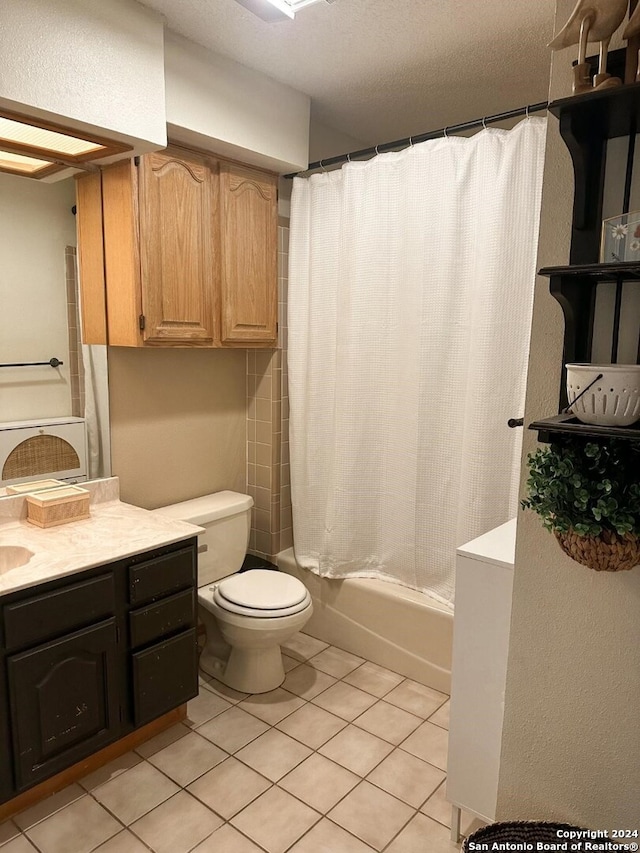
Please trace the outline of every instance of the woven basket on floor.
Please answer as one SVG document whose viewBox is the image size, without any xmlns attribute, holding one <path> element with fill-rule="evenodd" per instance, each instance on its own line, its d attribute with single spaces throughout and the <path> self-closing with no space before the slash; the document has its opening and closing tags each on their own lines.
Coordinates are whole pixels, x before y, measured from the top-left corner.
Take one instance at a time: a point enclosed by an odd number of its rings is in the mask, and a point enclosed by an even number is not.
<svg viewBox="0 0 640 853">
<path fill-rule="evenodd" d="M 562 842 L 568 842 L 566 851 L 579 851 L 584 849 L 584 844 L 571 839 L 562 833 L 574 831 L 581 831 L 579 827 L 559 823 L 539 822 L 513 822 L 497 823 L 481 828 L 465 839 L 461 850 L 466 853 L 470 852 L 470 842 L 474 842 L 473 850 L 481 849 L 474 845 L 481 843 L 487 844 L 490 851 L 494 843 L 500 845 L 508 843 L 531 843 L 535 851 L 536 842 L 544 842 L 555 844 Z"/>
<path fill-rule="evenodd" d="M 640 541 L 635 534 L 626 534 L 622 536 L 610 531 L 604 531 L 598 536 L 582 536 L 571 530 L 566 533 L 555 531 L 555 535 L 563 551 L 575 561 L 596 571 L 618 571 L 629 570 L 640 563 Z"/>
</svg>

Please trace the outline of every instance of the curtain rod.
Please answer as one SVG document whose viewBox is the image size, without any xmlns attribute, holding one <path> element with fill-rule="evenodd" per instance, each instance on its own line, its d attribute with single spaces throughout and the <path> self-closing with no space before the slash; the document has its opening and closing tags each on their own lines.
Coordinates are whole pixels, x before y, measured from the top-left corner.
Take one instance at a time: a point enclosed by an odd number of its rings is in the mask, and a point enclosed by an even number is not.
<svg viewBox="0 0 640 853">
<path fill-rule="evenodd" d="M 299 172 L 286 174 L 282 177 L 289 179 L 313 170 L 324 167 L 348 162 L 352 159 L 378 154 L 445 136 L 451 133 L 456 133 L 485 127 L 489 124 L 523 116 L 528 117 L 530 113 L 548 110 L 549 103 L 545 101 L 486 117 L 446 127 L 433 131 L 378 145 L 352 152 L 324 159 L 311 163 L 306 169 Z"/>
</svg>

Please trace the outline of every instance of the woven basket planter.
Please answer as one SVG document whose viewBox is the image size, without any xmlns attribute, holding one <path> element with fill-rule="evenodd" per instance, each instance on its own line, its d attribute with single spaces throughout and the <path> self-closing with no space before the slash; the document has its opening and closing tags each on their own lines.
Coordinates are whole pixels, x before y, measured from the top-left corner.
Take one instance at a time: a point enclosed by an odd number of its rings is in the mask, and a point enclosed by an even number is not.
<svg viewBox="0 0 640 853">
<path fill-rule="evenodd" d="M 497 823 L 481 828 L 469 836 L 463 843 L 462 852 L 469 853 L 470 849 L 479 849 L 476 845 L 480 843 L 487 844 L 490 851 L 494 842 L 500 846 L 513 843 L 519 843 L 532 844 L 535 851 L 537 841 L 557 845 L 561 842 L 567 842 L 567 851 L 578 851 L 583 850 L 585 844 L 569 838 L 568 832 L 579 830 L 581 828 L 561 823 L 535 822 L 524 821 L 526 822 L 513 822 Z M 470 848 L 470 842 L 474 843 L 474 848 Z"/>
<path fill-rule="evenodd" d="M 582 536 L 570 529 L 567 533 L 555 531 L 556 538 L 561 548 L 567 555 L 580 564 L 597 571 L 620 571 L 629 570 L 640 563 L 640 541 L 635 534 L 626 534 L 622 536 L 610 531 L 604 531 L 598 536 Z"/>
</svg>

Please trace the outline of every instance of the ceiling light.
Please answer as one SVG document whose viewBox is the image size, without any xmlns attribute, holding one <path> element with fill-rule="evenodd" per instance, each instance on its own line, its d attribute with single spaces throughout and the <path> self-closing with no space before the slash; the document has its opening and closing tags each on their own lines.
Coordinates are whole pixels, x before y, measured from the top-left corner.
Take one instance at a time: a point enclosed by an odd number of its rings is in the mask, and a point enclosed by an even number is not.
<svg viewBox="0 0 640 853">
<path fill-rule="evenodd" d="M 307 6 L 320 2 L 331 3 L 336 0 L 237 0 L 237 2 L 259 17 L 268 22 L 277 22 L 294 18 L 297 11 Z"/>
<path fill-rule="evenodd" d="M 84 133 L 80 136 L 74 132 L 47 121 L 29 118 L 3 110 L 0 114 L 0 171 L 36 178 L 47 177 L 68 167 L 76 167 L 82 169 L 97 168 L 88 165 L 91 161 L 131 150 L 129 146 L 109 141 L 93 135 Z"/>
</svg>

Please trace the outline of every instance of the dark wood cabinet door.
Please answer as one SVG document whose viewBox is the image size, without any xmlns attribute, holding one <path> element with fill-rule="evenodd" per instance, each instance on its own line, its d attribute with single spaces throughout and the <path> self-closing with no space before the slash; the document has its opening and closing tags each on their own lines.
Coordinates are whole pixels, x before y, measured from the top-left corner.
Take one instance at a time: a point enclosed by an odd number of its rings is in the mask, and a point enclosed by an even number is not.
<svg viewBox="0 0 640 853">
<path fill-rule="evenodd" d="M 156 718 L 196 696 L 198 691 L 197 648 L 196 629 L 190 629 L 172 638 L 156 644 L 132 655 L 133 669 L 133 692 L 135 725 L 140 726 Z"/>
<path fill-rule="evenodd" d="M 11 726 L 17 791 L 22 790 L 50 776 L 117 739 L 120 731 L 116 651 L 117 644 L 116 621 L 112 618 L 92 627 L 81 630 L 50 643 L 8 658 L 7 664 L 9 685 Z"/>
</svg>

